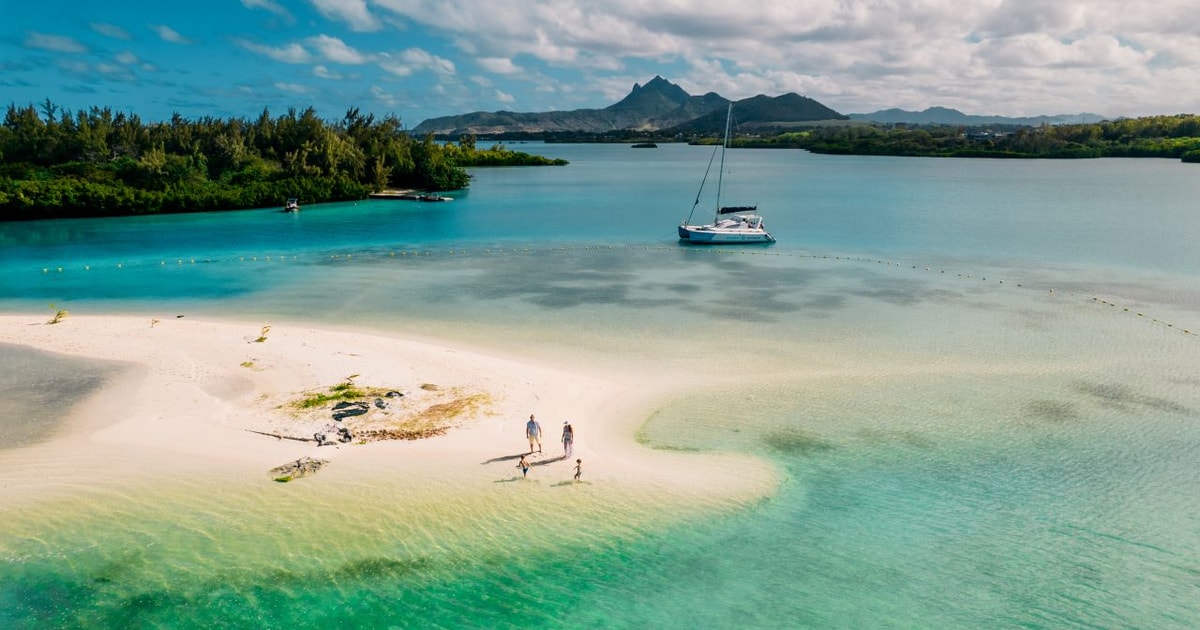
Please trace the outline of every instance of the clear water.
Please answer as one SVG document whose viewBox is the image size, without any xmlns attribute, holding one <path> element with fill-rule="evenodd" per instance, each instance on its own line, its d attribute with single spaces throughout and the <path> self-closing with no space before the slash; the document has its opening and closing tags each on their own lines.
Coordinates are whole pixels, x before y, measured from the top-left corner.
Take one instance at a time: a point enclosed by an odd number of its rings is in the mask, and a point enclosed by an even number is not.
<svg viewBox="0 0 1200 630">
<path fill-rule="evenodd" d="M 18 448 L 49 439 L 60 429 L 59 423 L 74 402 L 104 386 L 112 371 L 102 363 L 58 356 L 18 346 L 0 344 L 0 357 L 3 357 L 4 370 L 0 372 L 0 395 L 5 401 L 4 439 L 0 443 L 0 449 Z"/>
<path fill-rule="evenodd" d="M 566 168 L 479 170 L 470 189 L 446 205 L 380 201 L 307 206 L 297 216 L 266 210 L 186 216 L 0 225 L 0 307 L 7 311 L 129 312 L 151 317 L 206 313 L 429 334 L 551 361 L 678 377 L 634 437 L 651 449 L 746 452 L 772 463 L 783 480 L 768 499 L 747 504 L 678 503 L 593 484 L 577 492 L 549 484 L 434 488 L 416 498 L 401 479 L 325 475 L 287 489 L 230 479 L 130 481 L 128 487 L 85 486 L 52 501 L 0 511 L 0 627 L 511 627 L 1195 627 L 1200 625 L 1200 380 L 1194 376 L 1200 337 L 1195 167 L 1158 159 L 1046 162 L 829 157 L 790 151 L 736 151 L 738 192 L 753 192 L 779 244 L 741 249 L 699 249 L 676 244 L 673 226 L 689 212 L 709 151 L 700 148 L 530 144 L 516 146 L 572 161 Z M 31 413 L 13 402 L 42 385 L 9 377 L 1 417 L 14 424 Z M 0 483 L 18 483 L 31 457 L 14 447 L 0 453 Z M 37 363 L 57 366 L 65 403 L 96 386 L 65 377 L 80 370 L 40 356 Z M 0 347 L 7 373 L 19 354 Z"/>
</svg>

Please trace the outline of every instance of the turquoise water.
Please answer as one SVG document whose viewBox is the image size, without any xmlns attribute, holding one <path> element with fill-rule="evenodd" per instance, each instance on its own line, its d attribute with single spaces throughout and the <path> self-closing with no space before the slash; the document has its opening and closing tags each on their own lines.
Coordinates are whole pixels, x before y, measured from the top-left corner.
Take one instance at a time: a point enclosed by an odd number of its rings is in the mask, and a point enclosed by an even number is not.
<svg viewBox="0 0 1200 630">
<path fill-rule="evenodd" d="M 469 500 L 420 507 L 409 517 L 386 508 L 404 489 L 396 479 L 357 485 L 336 496 L 312 483 L 288 497 L 268 489 L 178 482 L 144 487 L 81 489 L 78 499 L 6 513 L 0 529 L 0 626 L 11 627 L 815 627 L 1108 627 L 1185 628 L 1200 626 L 1200 380 L 1193 376 L 1200 344 L 1200 254 L 1194 246 L 1200 183 L 1193 166 L 1156 160 L 1042 162 L 831 157 L 788 151 L 735 151 L 739 185 L 753 192 L 779 244 L 738 250 L 691 248 L 675 243 L 674 226 L 688 212 L 709 151 L 670 144 L 649 152 L 615 145 L 518 145 L 573 162 L 565 168 L 479 170 L 470 189 L 448 204 L 368 202 L 306 206 L 297 216 L 266 210 L 205 215 L 0 225 L 0 309 L 43 312 L 51 301 L 76 313 L 215 314 L 267 321 L 291 320 L 427 334 L 544 359 L 650 374 L 671 373 L 696 387 L 666 395 L 634 437 L 652 449 L 747 452 L 771 462 L 783 480 L 770 498 L 741 505 L 702 505 L 671 517 L 653 518 L 654 507 L 595 494 L 553 499 L 500 486 Z M 65 387 L 64 401 L 94 388 L 84 367 L 40 359 Z M 7 403 L 2 417 L 36 423 L 46 405 Z M 45 385 L 11 377 L 10 400 Z M 8 449 L 0 460 L 14 466 L 21 449 Z"/>
</svg>

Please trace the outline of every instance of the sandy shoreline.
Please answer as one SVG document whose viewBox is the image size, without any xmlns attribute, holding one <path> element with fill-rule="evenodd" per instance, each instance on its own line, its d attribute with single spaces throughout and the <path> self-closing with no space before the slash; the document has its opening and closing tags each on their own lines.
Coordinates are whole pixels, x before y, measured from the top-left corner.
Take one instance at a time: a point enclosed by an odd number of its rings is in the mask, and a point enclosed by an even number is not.
<svg viewBox="0 0 1200 630">
<path fill-rule="evenodd" d="M 313 477 L 292 483 L 338 483 L 349 475 L 396 476 L 454 492 L 487 491 L 491 483 L 517 475 L 514 457 L 526 447 L 523 424 L 531 412 L 542 422 L 544 454 L 535 457 L 531 476 L 552 483 L 569 480 L 573 463 L 561 459 L 560 431 L 563 419 L 571 419 L 578 435 L 574 456 L 584 460 L 585 479 L 594 484 L 709 501 L 738 503 L 771 493 L 777 481 L 772 467 L 747 455 L 658 452 L 638 445 L 632 437 L 669 385 L 647 381 L 646 375 L 594 375 L 563 371 L 478 351 L 372 332 L 319 329 L 293 324 L 274 324 L 260 343 L 261 324 L 187 317 L 73 316 L 51 326 L 43 315 L 0 315 L 0 341 L 51 352 L 128 365 L 100 391 L 69 411 L 61 432 L 45 443 L 0 454 L 0 480 L 12 497 L 44 498 L 54 490 L 104 485 L 116 479 L 206 474 L 252 484 L 271 484 L 267 470 L 305 455 L 330 460 L 330 466 Z M 251 431 L 309 436 L 312 423 L 281 407 L 283 401 L 345 381 L 350 376 L 356 384 L 402 391 L 409 406 L 431 405 L 451 392 L 485 402 L 456 418 L 446 435 L 411 441 L 383 441 L 334 447 L 268 437 Z"/>
</svg>

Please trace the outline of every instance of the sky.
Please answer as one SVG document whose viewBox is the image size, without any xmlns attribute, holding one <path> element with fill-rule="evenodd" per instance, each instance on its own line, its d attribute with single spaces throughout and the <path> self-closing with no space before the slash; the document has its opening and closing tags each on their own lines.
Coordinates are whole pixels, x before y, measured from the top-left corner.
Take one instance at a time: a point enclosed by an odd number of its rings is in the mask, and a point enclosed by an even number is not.
<svg viewBox="0 0 1200 630">
<path fill-rule="evenodd" d="M 712 91 L 730 99 L 798 93 L 848 115 L 895 107 L 912 110 L 942 105 L 973 114 L 1016 116 L 1093 113 L 1111 117 L 1200 112 L 1200 9 L 1192 0 L 490 0 L 0 0 L 0 103 L 22 106 L 50 101 L 71 111 L 100 106 L 138 114 L 145 120 L 167 120 L 173 115 L 256 118 L 265 108 L 275 115 L 312 106 L 320 117 L 337 121 L 351 108 L 378 115 L 394 114 L 410 129 L 428 118 L 484 111 L 539 112 L 610 106 L 658 74 L 696 96 Z"/>
</svg>

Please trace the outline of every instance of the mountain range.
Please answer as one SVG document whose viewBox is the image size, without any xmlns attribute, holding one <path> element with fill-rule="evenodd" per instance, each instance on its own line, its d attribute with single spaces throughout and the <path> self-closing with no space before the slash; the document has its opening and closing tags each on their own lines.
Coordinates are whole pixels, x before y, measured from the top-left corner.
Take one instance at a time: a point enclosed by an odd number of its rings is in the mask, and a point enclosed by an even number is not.
<svg viewBox="0 0 1200 630">
<path fill-rule="evenodd" d="M 921 111 L 909 111 L 895 108 L 866 113 L 849 113 L 849 118 L 853 120 L 889 124 L 903 123 L 908 124 L 935 124 L 973 126 L 982 125 L 1009 125 L 1030 126 L 1091 123 L 1103 121 L 1106 117 L 1091 113 L 1047 115 L 1028 117 L 1012 117 L 977 115 L 966 114 L 958 110 L 944 107 L 931 107 Z"/>
<path fill-rule="evenodd" d="M 723 130 L 729 100 L 714 92 L 695 97 L 659 75 L 644 85 L 635 84 L 629 94 L 617 103 L 600 109 L 521 113 L 508 111 L 480 112 L 426 119 L 411 131 L 417 135 L 433 134 L 446 136 L 557 132 L 603 133 L 613 131 L 655 132 L 661 134 L 708 134 Z M 1104 118 L 1094 114 L 1084 114 L 1014 118 L 968 115 L 954 109 L 932 107 L 920 112 L 890 109 L 864 114 L 844 115 L 810 98 L 792 93 L 774 97 L 760 95 L 734 102 L 734 114 L 740 130 L 775 131 L 818 124 L 893 123 L 969 125 L 1029 125 L 1096 122 Z"/>
<path fill-rule="evenodd" d="M 423 121 L 412 130 L 414 134 L 456 135 L 467 134 L 481 135 L 516 132 L 577 132 L 600 133 L 617 130 L 646 131 L 660 131 L 668 130 L 709 132 L 722 129 L 729 100 L 713 92 L 698 96 L 692 95 L 659 75 L 644 85 L 635 84 L 629 94 L 619 102 L 601 109 L 583 109 L 537 113 L 522 113 L 506 111 L 480 112 L 434 118 Z M 778 97 L 756 96 L 735 103 L 735 112 L 740 128 L 768 125 L 829 120 L 849 120 L 845 116 L 809 98 L 793 94 L 786 94 Z"/>
</svg>

